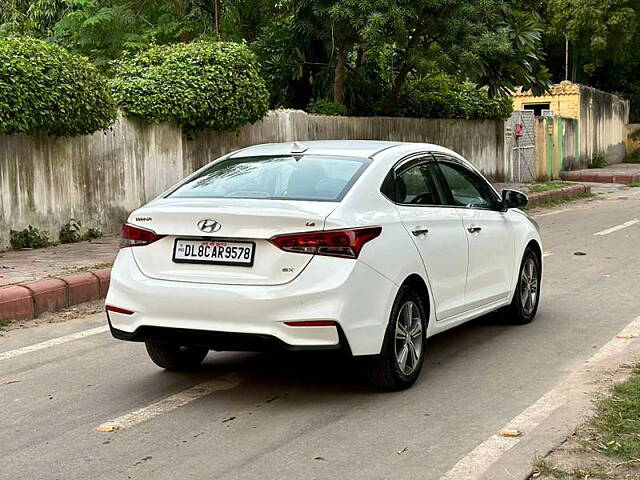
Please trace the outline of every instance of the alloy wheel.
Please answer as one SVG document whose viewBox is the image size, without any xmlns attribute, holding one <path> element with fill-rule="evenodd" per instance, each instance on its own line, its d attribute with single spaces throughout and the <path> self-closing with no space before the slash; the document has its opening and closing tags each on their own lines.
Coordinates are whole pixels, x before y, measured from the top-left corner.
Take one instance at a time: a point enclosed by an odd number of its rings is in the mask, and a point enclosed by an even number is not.
<svg viewBox="0 0 640 480">
<path fill-rule="evenodd" d="M 420 309 L 416 303 L 412 301 L 407 301 L 402 306 L 396 318 L 395 337 L 395 352 L 397 364 L 401 372 L 405 375 L 411 375 L 419 365 L 423 346 L 423 324 Z"/>
<path fill-rule="evenodd" d="M 538 268 L 533 258 L 528 258 L 525 263 L 522 270 L 520 285 L 520 298 L 523 311 L 526 315 L 530 315 L 535 309 L 537 304 L 539 283 L 538 272 Z"/>
</svg>

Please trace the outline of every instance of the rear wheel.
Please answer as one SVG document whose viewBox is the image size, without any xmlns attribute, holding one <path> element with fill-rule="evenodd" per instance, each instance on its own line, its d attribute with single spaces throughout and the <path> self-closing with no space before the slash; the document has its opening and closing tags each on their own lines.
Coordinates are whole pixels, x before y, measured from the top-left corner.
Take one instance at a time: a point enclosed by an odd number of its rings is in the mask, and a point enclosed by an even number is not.
<svg viewBox="0 0 640 480">
<path fill-rule="evenodd" d="M 512 324 L 526 324 L 531 322 L 535 318 L 539 304 L 540 296 L 541 267 L 539 258 L 530 247 L 524 252 L 515 293 L 511 304 L 501 312 L 504 322 Z"/>
<path fill-rule="evenodd" d="M 148 354 L 152 361 L 157 365 L 168 370 L 177 371 L 191 370 L 199 366 L 208 353 L 208 349 L 195 347 L 188 347 L 172 344 L 153 342 L 145 342 Z"/>
<path fill-rule="evenodd" d="M 399 390 L 408 388 L 415 382 L 420 373 L 424 358 L 427 318 L 426 309 L 420 297 L 409 287 L 403 286 L 398 293 L 391 312 L 381 354 L 368 361 L 367 372 L 369 379 L 375 386 L 390 390 Z"/>
</svg>

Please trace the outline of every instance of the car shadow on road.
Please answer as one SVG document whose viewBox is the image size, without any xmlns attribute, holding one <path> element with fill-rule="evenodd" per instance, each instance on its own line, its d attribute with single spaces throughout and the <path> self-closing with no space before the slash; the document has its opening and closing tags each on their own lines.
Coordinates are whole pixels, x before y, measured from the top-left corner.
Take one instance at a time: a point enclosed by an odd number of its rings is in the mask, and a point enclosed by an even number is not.
<svg viewBox="0 0 640 480">
<path fill-rule="evenodd" d="M 208 381 L 212 375 L 219 376 L 235 371 L 246 378 L 244 385 L 276 387 L 281 390 L 310 389 L 339 394 L 369 394 L 380 391 L 369 385 L 363 371 L 367 363 L 361 359 L 352 358 L 342 351 L 294 352 L 277 351 L 261 353 L 245 352 L 211 352 L 199 370 L 195 372 L 176 374 L 189 377 L 191 381 Z M 496 315 L 491 314 L 438 335 L 429 339 L 423 372 L 418 382 L 427 381 L 433 369 L 454 361 L 459 356 L 472 354 L 474 349 L 488 348 L 484 344 L 495 342 L 497 338 L 510 332 L 515 327 L 502 324 Z"/>
</svg>

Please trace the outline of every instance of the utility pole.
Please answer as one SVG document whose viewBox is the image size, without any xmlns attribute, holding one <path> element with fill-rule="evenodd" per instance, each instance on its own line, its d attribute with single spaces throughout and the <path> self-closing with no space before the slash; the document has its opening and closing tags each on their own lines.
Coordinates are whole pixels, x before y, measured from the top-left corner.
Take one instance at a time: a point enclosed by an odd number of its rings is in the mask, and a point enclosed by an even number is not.
<svg viewBox="0 0 640 480">
<path fill-rule="evenodd" d="M 569 40 L 567 35 L 566 33 L 564 34 L 565 40 L 565 80 L 569 80 Z"/>
</svg>

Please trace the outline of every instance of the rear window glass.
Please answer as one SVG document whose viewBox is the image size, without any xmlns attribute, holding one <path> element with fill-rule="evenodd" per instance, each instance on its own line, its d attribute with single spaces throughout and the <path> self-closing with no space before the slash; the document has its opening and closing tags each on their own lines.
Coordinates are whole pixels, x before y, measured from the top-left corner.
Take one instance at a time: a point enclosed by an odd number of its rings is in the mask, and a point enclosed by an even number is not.
<svg viewBox="0 0 640 480">
<path fill-rule="evenodd" d="M 287 156 L 231 158 L 217 162 L 172 192 L 169 197 L 274 199 L 324 201 L 340 201 L 370 162 L 366 159 L 343 157 L 305 155 L 296 157 Z"/>
</svg>

